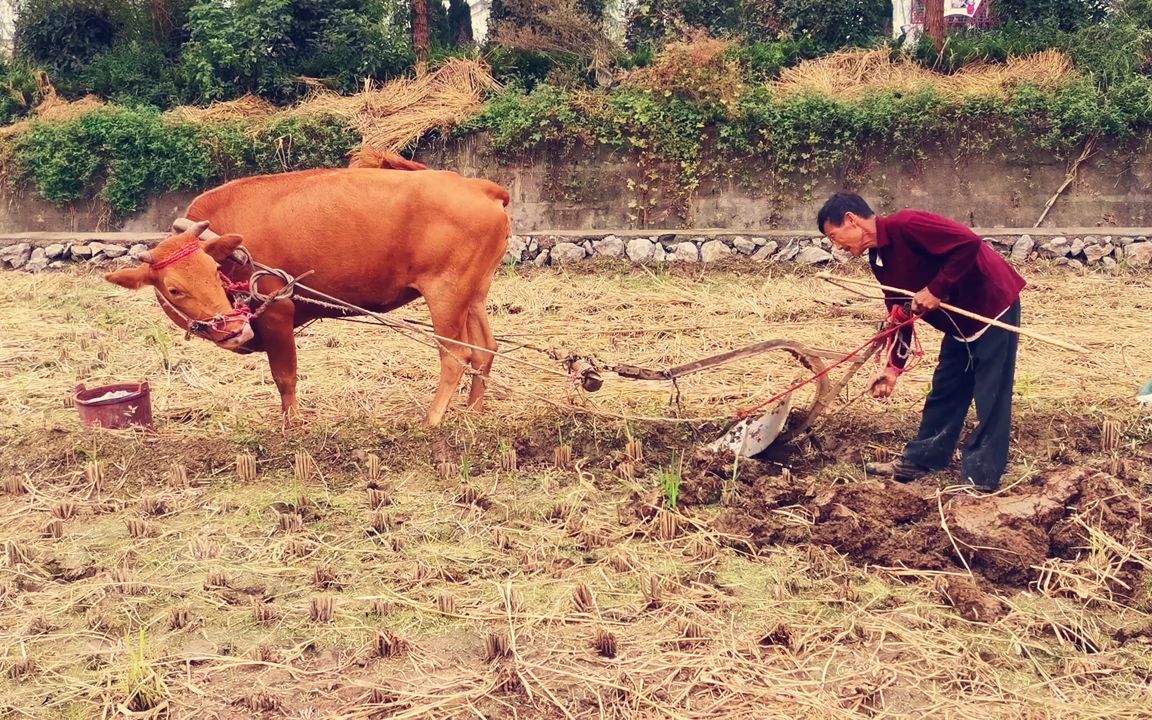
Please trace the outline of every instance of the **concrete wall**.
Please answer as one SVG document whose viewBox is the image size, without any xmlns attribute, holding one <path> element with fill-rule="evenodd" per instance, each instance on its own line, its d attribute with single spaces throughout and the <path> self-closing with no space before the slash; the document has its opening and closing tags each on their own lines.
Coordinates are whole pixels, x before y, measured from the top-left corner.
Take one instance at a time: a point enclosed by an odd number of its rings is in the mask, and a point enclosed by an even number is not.
<svg viewBox="0 0 1152 720">
<path fill-rule="evenodd" d="M 809 192 L 800 191 L 806 179 L 799 178 L 785 192 L 773 191 L 769 170 L 750 161 L 731 168 L 734 177 L 705 177 L 696 192 L 685 202 L 673 194 L 675 167 L 653 168 L 658 179 L 652 182 L 627 155 L 603 148 L 561 154 L 538 151 L 512 162 L 494 160 L 483 138 L 473 137 L 421 151 L 417 157 L 430 165 L 495 180 L 510 189 L 514 232 L 526 233 L 544 230 L 702 228 L 746 230 L 813 229 L 815 214 L 826 196 L 848 184 L 846 170 L 836 176 L 815 179 Z M 1039 156 L 1024 164 L 992 156 L 962 160 L 940 155 L 919 163 L 883 162 L 871 166 L 858 190 L 882 213 L 908 206 L 931 210 L 980 228 L 1032 228 L 1047 202 L 1065 180 L 1069 163 Z M 1152 148 L 1135 146 L 1104 147 L 1080 166 L 1078 177 L 1057 200 L 1042 226 L 1088 228 L 1105 226 L 1142 227 L 1152 225 Z M 161 230 L 167 227 L 197 193 L 189 192 L 165 195 L 155 199 L 142 214 L 116 221 L 99 201 L 89 201 L 58 209 L 26 191 L 0 193 L 0 232 L 51 231 Z"/>
<path fill-rule="evenodd" d="M 0 0 L 0 51 L 7 52 L 11 52 L 13 48 L 15 25 L 17 13 L 16 4 L 15 0 Z"/>
<path fill-rule="evenodd" d="M 493 162 L 482 138 L 474 137 L 418 154 L 425 163 L 495 180 L 510 189 L 516 229 L 525 232 L 546 229 L 617 228 L 670 228 L 795 229 L 813 226 L 816 213 L 827 196 L 852 184 L 845 169 L 828 178 L 795 178 L 784 193 L 772 191 L 770 170 L 751 161 L 731 168 L 733 177 L 706 175 L 686 206 L 665 192 L 641 190 L 647 178 L 628 157 L 607 148 L 569 153 L 567 158 L 544 152 L 529 153 L 519 162 L 508 164 Z M 881 213 L 909 207 L 931 210 L 978 227 L 1032 227 L 1050 198 L 1064 182 L 1070 163 L 1039 155 L 1022 164 L 994 156 L 960 159 L 938 154 L 921 163 L 883 162 L 872 164 L 856 189 Z M 1133 145 L 1103 148 L 1080 166 L 1077 178 L 1058 199 L 1043 224 L 1050 227 L 1141 226 L 1152 224 L 1152 147 Z M 676 178 L 676 167 L 653 168 L 659 178 Z M 808 181 L 814 183 L 808 193 L 801 190 Z"/>
</svg>

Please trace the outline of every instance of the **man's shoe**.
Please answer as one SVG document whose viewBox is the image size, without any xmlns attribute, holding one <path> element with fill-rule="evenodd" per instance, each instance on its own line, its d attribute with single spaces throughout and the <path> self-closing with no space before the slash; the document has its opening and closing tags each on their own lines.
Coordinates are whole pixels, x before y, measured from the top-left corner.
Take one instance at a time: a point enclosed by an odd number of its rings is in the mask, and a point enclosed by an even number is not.
<svg viewBox="0 0 1152 720">
<path fill-rule="evenodd" d="M 994 487 L 990 485 L 974 483 L 970 481 L 964 481 L 953 487 L 963 490 L 968 490 L 980 495 L 992 494 L 998 491 L 999 487 Z"/>
<path fill-rule="evenodd" d="M 908 462 L 903 459 L 899 459 L 891 462 L 881 463 L 867 463 L 865 469 L 868 474 L 892 478 L 898 482 L 906 483 L 914 481 L 930 473 L 932 470 Z"/>
</svg>

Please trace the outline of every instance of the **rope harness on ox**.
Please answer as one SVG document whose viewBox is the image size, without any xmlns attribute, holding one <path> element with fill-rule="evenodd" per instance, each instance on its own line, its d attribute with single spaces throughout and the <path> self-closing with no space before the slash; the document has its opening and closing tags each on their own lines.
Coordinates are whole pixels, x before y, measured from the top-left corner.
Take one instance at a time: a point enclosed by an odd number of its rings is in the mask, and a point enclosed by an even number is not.
<svg viewBox="0 0 1152 720">
<path fill-rule="evenodd" d="M 299 279 L 292 276 L 282 270 L 270 268 L 256 268 L 248 252 L 239 247 L 231 259 L 249 270 L 249 276 L 247 281 L 235 281 L 222 271 L 218 271 L 221 284 L 232 306 L 232 310 L 206 319 L 193 318 L 172 303 L 157 289 L 155 293 L 160 302 L 169 310 L 184 320 L 186 324 L 185 340 L 195 336 L 217 343 L 225 342 L 239 336 L 250 322 L 259 316 L 274 302 L 292 297 Z M 200 238 L 194 238 L 163 259 L 152 263 L 153 270 L 161 270 L 191 256 L 200 249 Z M 258 289 L 258 281 L 264 277 L 274 277 L 284 282 L 284 286 L 271 294 L 261 294 Z M 313 271 L 309 271 L 299 277 L 305 277 Z M 229 327 L 238 327 L 230 332 Z"/>
</svg>

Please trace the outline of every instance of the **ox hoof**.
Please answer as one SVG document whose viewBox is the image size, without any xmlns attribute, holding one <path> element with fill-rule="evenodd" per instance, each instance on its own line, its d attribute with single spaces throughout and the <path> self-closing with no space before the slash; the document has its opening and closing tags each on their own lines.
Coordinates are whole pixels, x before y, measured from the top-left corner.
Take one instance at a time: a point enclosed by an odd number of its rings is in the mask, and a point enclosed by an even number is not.
<svg viewBox="0 0 1152 720">
<path fill-rule="evenodd" d="M 282 424 L 285 429 L 292 428 L 298 428 L 303 427 L 306 423 L 304 418 L 298 407 L 284 411 L 281 416 Z"/>
</svg>

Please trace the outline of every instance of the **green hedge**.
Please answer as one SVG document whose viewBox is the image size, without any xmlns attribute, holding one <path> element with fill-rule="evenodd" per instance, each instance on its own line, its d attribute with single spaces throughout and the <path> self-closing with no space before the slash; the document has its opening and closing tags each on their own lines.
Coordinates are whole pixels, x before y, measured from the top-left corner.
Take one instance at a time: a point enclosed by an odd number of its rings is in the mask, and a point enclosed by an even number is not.
<svg viewBox="0 0 1152 720">
<path fill-rule="evenodd" d="M 58 204 L 99 196 L 120 216 L 142 209 L 150 196 L 169 191 L 198 188 L 238 176 L 346 164 L 346 154 L 358 145 L 359 137 L 341 120 L 332 117 L 280 118 L 261 125 L 238 123 L 196 123 L 168 119 L 154 109 L 107 107 L 66 122 L 37 122 L 15 138 L 10 152 L 15 181 L 29 183 L 44 198 Z"/>
<path fill-rule="evenodd" d="M 465 130 L 489 132 L 494 150 L 510 155 L 536 148 L 596 143 L 632 151 L 656 161 L 679 163 L 681 186 L 693 187 L 706 167 L 701 161 L 709 156 L 730 167 L 744 160 L 762 160 L 778 177 L 814 175 L 869 158 L 902 158 L 915 162 L 934 149 L 947 149 L 960 155 L 992 152 L 1023 157 L 1040 150 L 1067 155 L 1091 136 L 1125 140 L 1152 129 L 1152 78 L 1136 76 L 1105 91 L 1085 79 L 1053 92 L 1024 86 L 1009 100 L 977 97 L 953 103 L 930 91 L 913 94 L 888 93 L 872 96 L 861 102 L 844 102 L 822 97 L 777 98 L 765 85 L 753 88 L 733 107 L 692 103 L 674 96 L 628 89 L 609 94 L 571 92 L 544 85 L 525 95 L 513 87 L 494 99 Z"/>
<path fill-rule="evenodd" d="M 1148 136 L 1152 121 L 1152 29 L 1128 20 L 1069 32 L 1052 28 L 1025 32 L 1010 27 L 974 36 L 957 36 L 951 50 L 933 57 L 923 46 L 915 58 L 948 71 L 979 58 L 1000 60 L 1055 44 L 1071 50 L 1083 74 L 1058 91 L 1021 87 L 1009 98 L 946 99 L 928 90 L 914 94 L 880 93 L 854 103 L 822 97 L 777 97 L 768 82 L 784 67 L 812 53 L 812 45 L 801 42 L 734 44 L 721 63 L 679 74 L 656 87 L 632 83 L 598 91 L 539 84 L 529 91 L 513 83 L 491 99 L 482 113 L 458 129 L 457 134 L 488 133 L 494 154 L 508 159 L 535 148 L 556 151 L 600 145 L 623 150 L 660 177 L 653 182 L 688 193 L 708 174 L 756 168 L 769 182 L 807 184 L 832 170 L 865 172 L 870 161 L 893 158 L 914 162 L 941 148 L 959 156 L 991 153 L 1024 159 L 1041 150 L 1061 156 L 1073 155 L 1089 137 L 1119 140 Z M 43 197 L 58 204 L 99 196 L 120 216 L 139 210 L 151 194 L 206 186 L 241 175 L 345 164 L 347 153 L 359 144 L 358 134 L 339 118 L 280 115 L 257 122 L 204 123 L 179 120 L 146 107 L 111 106 L 67 122 L 38 122 L 6 142 L 13 179 L 29 183 Z M 0 113 L 17 114 L 36 90 L 32 72 L 19 64 L 0 66 L 9 83 L 0 85 Z M 117 75 L 110 67 L 108 83 L 115 86 Z M 667 163 L 679 169 L 669 176 Z"/>
<path fill-rule="evenodd" d="M 620 149 L 644 163 L 673 163 L 680 171 L 664 181 L 690 192 L 705 174 L 754 162 L 780 184 L 814 178 L 838 168 L 864 166 L 866 160 L 897 158 L 916 163 L 937 148 L 960 156 L 993 153 L 1023 159 L 1040 150 L 1071 156 L 1090 136 L 1120 140 L 1147 135 L 1152 126 L 1152 78 L 1136 77 L 1105 90 L 1083 80 L 1053 92 L 1024 87 L 1009 101 L 981 97 L 953 103 L 930 91 L 907 95 L 887 92 L 853 104 L 820 97 L 776 98 L 766 86 L 755 87 L 734 104 L 692 101 L 669 94 L 629 89 L 606 92 L 570 91 L 542 84 L 528 94 L 510 87 L 491 100 L 484 112 L 456 132 L 487 132 L 494 154 L 509 159 L 536 148 L 561 152 L 596 145 Z M 44 199 L 60 204 L 99 196 L 121 217 L 142 208 L 150 196 L 168 191 L 200 188 L 238 176 L 342 165 L 360 137 L 340 118 L 279 116 L 259 123 L 197 123 L 173 119 L 155 110 L 112 106 L 66 122 L 37 122 L 12 140 L 9 155 L 15 181 L 29 183 Z"/>
</svg>

